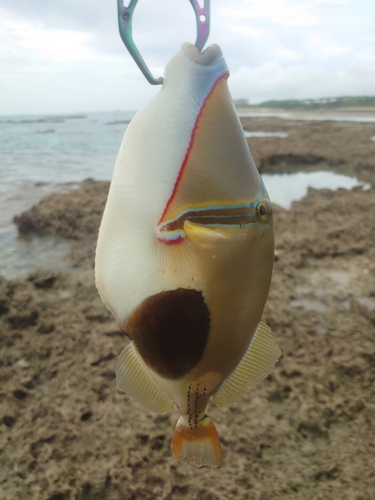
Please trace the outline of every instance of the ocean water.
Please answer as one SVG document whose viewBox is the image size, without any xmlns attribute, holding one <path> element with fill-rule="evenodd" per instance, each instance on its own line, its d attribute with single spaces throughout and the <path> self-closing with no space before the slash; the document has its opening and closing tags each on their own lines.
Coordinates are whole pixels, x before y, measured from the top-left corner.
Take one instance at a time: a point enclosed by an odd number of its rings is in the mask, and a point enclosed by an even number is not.
<svg viewBox="0 0 375 500">
<path fill-rule="evenodd" d="M 285 132 L 280 132 L 254 131 L 250 131 L 244 130 L 245 137 L 248 138 L 256 138 L 271 137 L 286 138 L 290 135 L 289 134 Z"/>
<path fill-rule="evenodd" d="M 27 209 L 51 192 L 72 190 L 82 180 L 89 177 L 100 180 L 110 180 L 118 150 L 128 123 L 136 112 L 115 112 L 111 113 L 95 113 L 64 116 L 0 116 L 0 273 L 8 277 L 17 277 L 29 269 L 43 266 L 65 269 L 67 265 L 63 258 L 69 247 L 67 242 L 56 238 L 20 237 L 12 221 L 14 216 Z"/>
<path fill-rule="evenodd" d="M 27 209 L 49 193 L 59 191 L 68 191 L 76 187 L 78 182 L 90 177 L 99 180 L 110 180 L 121 141 L 128 124 L 136 112 L 113 112 L 109 113 L 95 113 L 60 116 L 0 116 L 0 273 L 9 278 L 20 276 L 31 269 L 43 266 L 58 269 L 66 269 L 70 266 L 64 259 L 70 246 L 66 241 L 51 237 L 19 236 L 16 227 L 12 221 L 14 216 Z M 335 189 L 339 187 L 349 188 L 359 184 L 357 179 L 338 176 L 330 172 L 321 172 L 313 174 L 291 174 L 280 176 L 263 176 L 272 200 L 288 209 L 293 201 L 301 198 L 306 194 L 308 186 L 319 188 L 324 187 Z M 277 132 L 252 131 L 248 133 L 252 137 L 282 137 L 287 141 L 287 134 Z"/>
<path fill-rule="evenodd" d="M 302 172 L 274 174 L 264 174 L 262 177 L 271 200 L 283 208 L 289 210 L 293 202 L 300 200 L 308 194 L 309 186 L 318 189 L 326 189 L 335 190 L 342 188 L 349 190 L 357 186 L 361 186 L 364 190 L 369 189 L 372 185 L 360 182 L 357 178 L 339 174 L 329 171 L 316 171 L 312 172 Z"/>
<path fill-rule="evenodd" d="M 113 112 L 115 113 L 94 113 L 87 115 L 57 116 L 32 116 L 0 117 L 0 146 L 1 184 L 16 185 L 34 184 L 38 182 L 57 183 L 79 181 L 88 177 L 94 177 L 98 179 L 110 179 L 117 152 L 128 123 L 135 113 Z"/>
</svg>

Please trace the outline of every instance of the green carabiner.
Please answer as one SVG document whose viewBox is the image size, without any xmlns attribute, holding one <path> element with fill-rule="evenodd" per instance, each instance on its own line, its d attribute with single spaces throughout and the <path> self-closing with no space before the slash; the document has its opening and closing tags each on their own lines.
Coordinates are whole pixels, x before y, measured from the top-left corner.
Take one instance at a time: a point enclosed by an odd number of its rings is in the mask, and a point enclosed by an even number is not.
<svg viewBox="0 0 375 500">
<path fill-rule="evenodd" d="M 125 45 L 129 52 L 149 83 L 156 85 L 161 84 L 163 80 L 163 77 L 154 78 L 136 46 L 132 36 L 132 19 L 135 8 L 139 0 L 131 0 L 128 7 L 124 6 L 123 0 L 118 0 L 118 18 L 120 35 Z M 189 0 L 194 10 L 197 24 L 197 37 L 195 45 L 201 53 L 209 35 L 210 25 L 210 0 L 204 0 L 203 8 L 199 5 L 198 0 Z"/>
</svg>

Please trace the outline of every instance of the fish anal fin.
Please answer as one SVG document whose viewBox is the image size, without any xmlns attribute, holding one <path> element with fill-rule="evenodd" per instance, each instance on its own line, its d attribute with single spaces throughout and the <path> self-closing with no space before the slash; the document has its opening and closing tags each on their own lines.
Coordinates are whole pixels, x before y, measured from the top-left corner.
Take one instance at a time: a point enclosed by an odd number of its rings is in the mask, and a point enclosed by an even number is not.
<svg viewBox="0 0 375 500">
<path fill-rule="evenodd" d="M 137 351 L 133 343 L 131 343 L 120 353 L 116 366 L 116 382 L 119 388 L 125 392 L 143 406 L 152 411 L 162 414 L 166 413 L 170 408 L 173 401 L 160 387 L 154 379 Z"/>
<path fill-rule="evenodd" d="M 227 406 L 237 401 L 243 396 L 245 392 L 267 376 L 271 371 L 282 354 L 277 342 L 276 338 L 269 327 L 265 323 L 260 322 L 252 341 L 239 364 L 228 378 L 224 382 L 213 396 L 213 400 L 216 406 L 220 408 Z"/>
</svg>

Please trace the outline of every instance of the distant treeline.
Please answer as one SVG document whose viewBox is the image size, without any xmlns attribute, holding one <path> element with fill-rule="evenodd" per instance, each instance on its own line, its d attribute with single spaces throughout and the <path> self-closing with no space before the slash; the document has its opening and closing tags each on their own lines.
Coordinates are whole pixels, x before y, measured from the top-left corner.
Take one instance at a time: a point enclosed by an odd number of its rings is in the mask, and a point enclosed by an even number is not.
<svg viewBox="0 0 375 500">
<path fill-rule="evenodd" d="M 269 100 L 256 105 L 245 105 L 246 107 L 257 108 L 276 108 L 291 109 L 295 108 L 304 109 L 338 108 L 355 107 L 375 107 L 375 96 L 364 96 L 358 97 L 344 96 L 345 97 L 296 100 Z M 240 99 L 241 103 L 235 102 L 236 106 L 243 107 L 244 105 L 244 99 Z"/>
</svg>

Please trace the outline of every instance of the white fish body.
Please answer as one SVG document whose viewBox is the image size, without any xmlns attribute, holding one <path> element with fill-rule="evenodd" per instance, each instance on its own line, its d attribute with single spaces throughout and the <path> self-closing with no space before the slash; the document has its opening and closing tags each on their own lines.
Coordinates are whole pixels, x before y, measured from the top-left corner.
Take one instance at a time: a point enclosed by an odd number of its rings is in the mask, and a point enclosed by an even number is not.
<svg viewBox="0 0 375 500">
<path fill-rule="evenodd" d="M 213 423 L 204 412 L 210 396 L 219 407 L 238 400 L 246 390 L 268 374 L 281 354 L 277 342 L 270 329 L 260 321 L 270 284 L 274 251 L 271 204 L 253 161 L 227 87 L 228 69 L 218 46 L 211 46 L 201 54 L 193 45 L 184 44 L 181 51 L 168 63 L 162 89 L 134 118 L 128 127 L 119 152 L 99 233 L 95 267 L 96 283 L 102 299 L 132 341 L 120 355 L 116 371 L 118 386 L 149 409 L 163 413 L 175 402 L 181 414 L 172 443 L 172 450 L 176 459 L 185 456 L 197 465 L 219 466 L 221 456 L 219 439 Z"/>
</svg>

